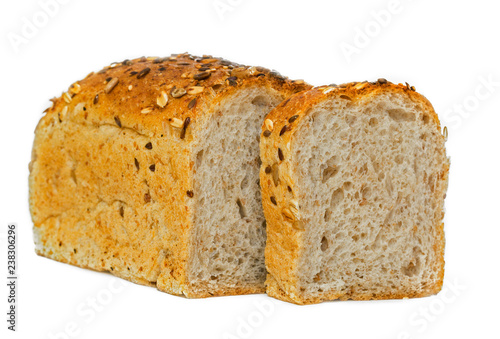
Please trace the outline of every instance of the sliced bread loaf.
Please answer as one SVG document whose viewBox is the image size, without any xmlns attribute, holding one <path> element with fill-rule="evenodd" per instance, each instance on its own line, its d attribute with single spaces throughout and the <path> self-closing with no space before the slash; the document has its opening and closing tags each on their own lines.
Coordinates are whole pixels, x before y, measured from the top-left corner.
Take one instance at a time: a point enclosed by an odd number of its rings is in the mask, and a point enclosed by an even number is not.
<svg viewBox="0 0 500 339">
<path fill-rule="evenodd" d="M 106 271 L 137 283 L 156 286 L 160 290 L 189 297 L 200 297 L 263 292 L 266 272 L 264 264 L 265 222 L 262 210 L 259 183 L 259 137 L 262 120 L 271 109 L 292 93 L 308 88 L 302 81 L 291 81 L 264 68 L 243 66 L 209 56 L 195 57 L 184 53 L 165 58 L 143 58 L 116 63 L 73 84 L 65 94 L 55 100 L 36 128 L 30 171 L 30 208 L 34 225 L 36 253 L 63 262 L 100 271 Z"/>
<path fill-rule="evenodd" d="M 449 163 L 445 150 L 445 139 L 441 133 L 439 120 L 430 103 L 410 86 L 392 84 L 381 78 L 375 83 L 366 82 L 316 88 L 296 94 L 281 104 L 270 113 L 264 123 L 260 146 L 262 163 L 260 174 L 264 212 L 267 220 L 266 264 L 268 272 L 267 293 L 276 298 L 299 304 L 317 303 L 325 300 L 342 299 L 362 300 L 427 296 L 438 292 L 442 286 L 444 270 L 443 204 L 447 185 Z"/>
</svg>

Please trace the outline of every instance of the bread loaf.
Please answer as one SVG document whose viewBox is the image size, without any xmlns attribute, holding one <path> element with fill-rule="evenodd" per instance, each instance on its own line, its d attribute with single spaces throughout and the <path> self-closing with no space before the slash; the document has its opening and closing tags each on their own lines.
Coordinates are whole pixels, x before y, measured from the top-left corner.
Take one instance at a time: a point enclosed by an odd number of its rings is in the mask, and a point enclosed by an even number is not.
<svg viewBox="0 0 500 339">
<path fill-rule="evenodd" d="M 152 285 L 163 291 L 189 297 L 199 297 L 264 292 L 265 271 L 264 263 L 265 227 L 259 185 L 259 134 L 263 117 L 287 96 L 309 87 L 301 81 L 291 81 L 264 68 L 243 66 L 210 56 L 196 57 L 184 53 L 165 58 L 143 58 L 116 63 L 75 83 L 60 97 L 55 99 L 36 129 L 30 169 L 30 208 L 34 225 L 36 252 L 40 255 L 59 261 L 99 271 L 106 271 L 139 284 Z"/>
<path fill-rule="evenodd" d="M 296 94 L 283 102 L 268 115 L 262 127 L 261 144 L 261 180 L 263 204 L 267 225 L 266 265 L 268 270 L 267 293 L 276 298 L 299 304 L 307 304 L 336 299 L 367 300 L 427 296 L 438 292 L 442 286 L 444 270 L 443 206 L 447 183 L 449 164 L 437 115 L 429 102 L 408 85 L 394 85 L 381 78 L 378 82 L 351 83 L 339 86 L 323 86 Z"/>
</svg>

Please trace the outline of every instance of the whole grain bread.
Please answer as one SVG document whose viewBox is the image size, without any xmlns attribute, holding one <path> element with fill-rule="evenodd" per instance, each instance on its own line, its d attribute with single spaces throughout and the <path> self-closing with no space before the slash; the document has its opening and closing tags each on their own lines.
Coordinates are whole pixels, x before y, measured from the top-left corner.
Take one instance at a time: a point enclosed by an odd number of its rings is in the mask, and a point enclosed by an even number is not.
<svg viewBox="0 0 500 339">
<path fill-rule="evenodd" d="M 366 82 L 317 87 L 294 95 L 275 108 L 267 117 L 262 127 L 261 144 L 261 173 L 262 199 L 267 225 L 266 266 L 268 271 L 267 292 L 270 296 L 299 304 L 307 304 L 336 299 L 367 300 L 427 296 L 438 292 L 443 284 L 444 260 L 443 204 L 446 191 L 449 167 L 439 120 L 431 104 L 411 86 L 389 83 L 384 78 L 372 83 Z"/>
<path fill-rule="evenodd" d="M 115 63 L 74 83 L 60 98 L 55 98 L 36 128 L 29 176 L 30 204 L 37 254 L 55 260 L 99 271 L 106 271 L 139 284 L 152 285 L 163 291 L 189 297 L 201 297 L 264 292 L 265 268 L 264 264 L 265 224 L 260 200 L 259 177 L 259 136 L 262 119 L 271 109 L 288 96 L 310 86 L 301 81 L 291 81 L 275 72 L 259 67 L 248 67 L 210 56 L 196 57 L 185 53 L 163 58 L 142 58 Z"/>
</svg>

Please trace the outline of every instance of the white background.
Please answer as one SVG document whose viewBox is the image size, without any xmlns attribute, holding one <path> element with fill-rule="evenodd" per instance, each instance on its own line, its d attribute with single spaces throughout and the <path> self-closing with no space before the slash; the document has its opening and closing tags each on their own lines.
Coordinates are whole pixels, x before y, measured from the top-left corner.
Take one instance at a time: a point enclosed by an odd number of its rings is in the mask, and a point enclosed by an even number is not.
<svg viewBox="0 0 500 339">
<path fill-rule="evenodd" d="M 100 338 L 108 337 L 195 338 L 432 338 L 499 337 L 498 321 L 499 317 L 499 211 L 500 57 L 499 37 L 500 26 L 498 1 L 458 1 L 411 0 L 389 1 L 273 1 L 269 0 L 127 1 L 67 0 L 44 17 L 44 6 L 34 0 L 3 0 L 0 5 L 1 181 L 0 204 L 1 232 L 5 234 L 7 222 L 17 222 L 19 230 L 18 333 L 7 332 L 6 251 L 5 235 L 1 237 L 0 337 L 17 338 Z M 73 82 L 111 62 L 142 56 L 164 56 L 185 51 L 199 55 L 210 54 L 241 63 L 273 68 L 292 78 L 303 79 L 315 85 L 384 78 L 397 83 L 407 81 L 430 100 L 449 131 L 447 149 L 452 161 L 445 220 L 446 242 L 446 270 L 444 290 L 438 296 L 412 300 L 361 302 L 333 302 L 301 307 L 281 302 L 262 295 L 189 300 L 123 281 L 106 274 L 80 269 L 39 257 L 34 254 L 28 203 L 27 176 L 34 129 L 50 99 L 61 94 Z M 35 32 L 26 30 L 28 22 L 38 25 Z M 97 298 L 97 311 L 90 305 L 92 298 Z M 264 304 L 268 311 L 262 313 L 256 303 Z"/>
</svg>

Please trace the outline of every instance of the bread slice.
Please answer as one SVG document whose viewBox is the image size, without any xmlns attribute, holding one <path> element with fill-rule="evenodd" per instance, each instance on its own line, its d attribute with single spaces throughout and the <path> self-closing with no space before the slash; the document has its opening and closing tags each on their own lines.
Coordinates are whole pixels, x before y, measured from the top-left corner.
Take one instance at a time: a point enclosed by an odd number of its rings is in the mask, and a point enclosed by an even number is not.
<svg viewBox="0 0 500 339">
<path fill-rule="evenodd" d="M 116 63 L 73 84 L 53 105 L 37 126 L 30 169 L 30 207 L 34 224 L 36 251 L 39 255 L 70 264 L 100 271 L 108 271 L 117 276 L 145 285 L 156 285 L 159 290 L 189 297 L 201 297 L 264 292 L 265 270 L 264 260 L 265 226 L 259 187 L 259 136 L 262 119 L 274 106 L 293 93 L 309 87 L 301 81 L 291 81 L 264 68 L 243 66 L 210 56 L 198 57 L 182 54 L 164 58 L 144 58 Z"/>
<path fill-rule="evenodd" d="M 381 78 L 375 83 L 365 82 L 315 88 L 292 96 L 272 111 L 265 121 L 261 138 L 261 180 L 263 205 L 267 223 L 266 265 L 268 270 L 267 293 L 276 298 L 299 304 L 317 303 L 326 300 L 341 299 L 368 300 L 427 296 L 438 292 L 442 287 L 444 268 L 443 204 L 447 185 L 449 162 L 445 152 L 445 139 L 441 133 L 440 124 L 431 104 L 410 86 L 392 84 Z"/>
</svg>

